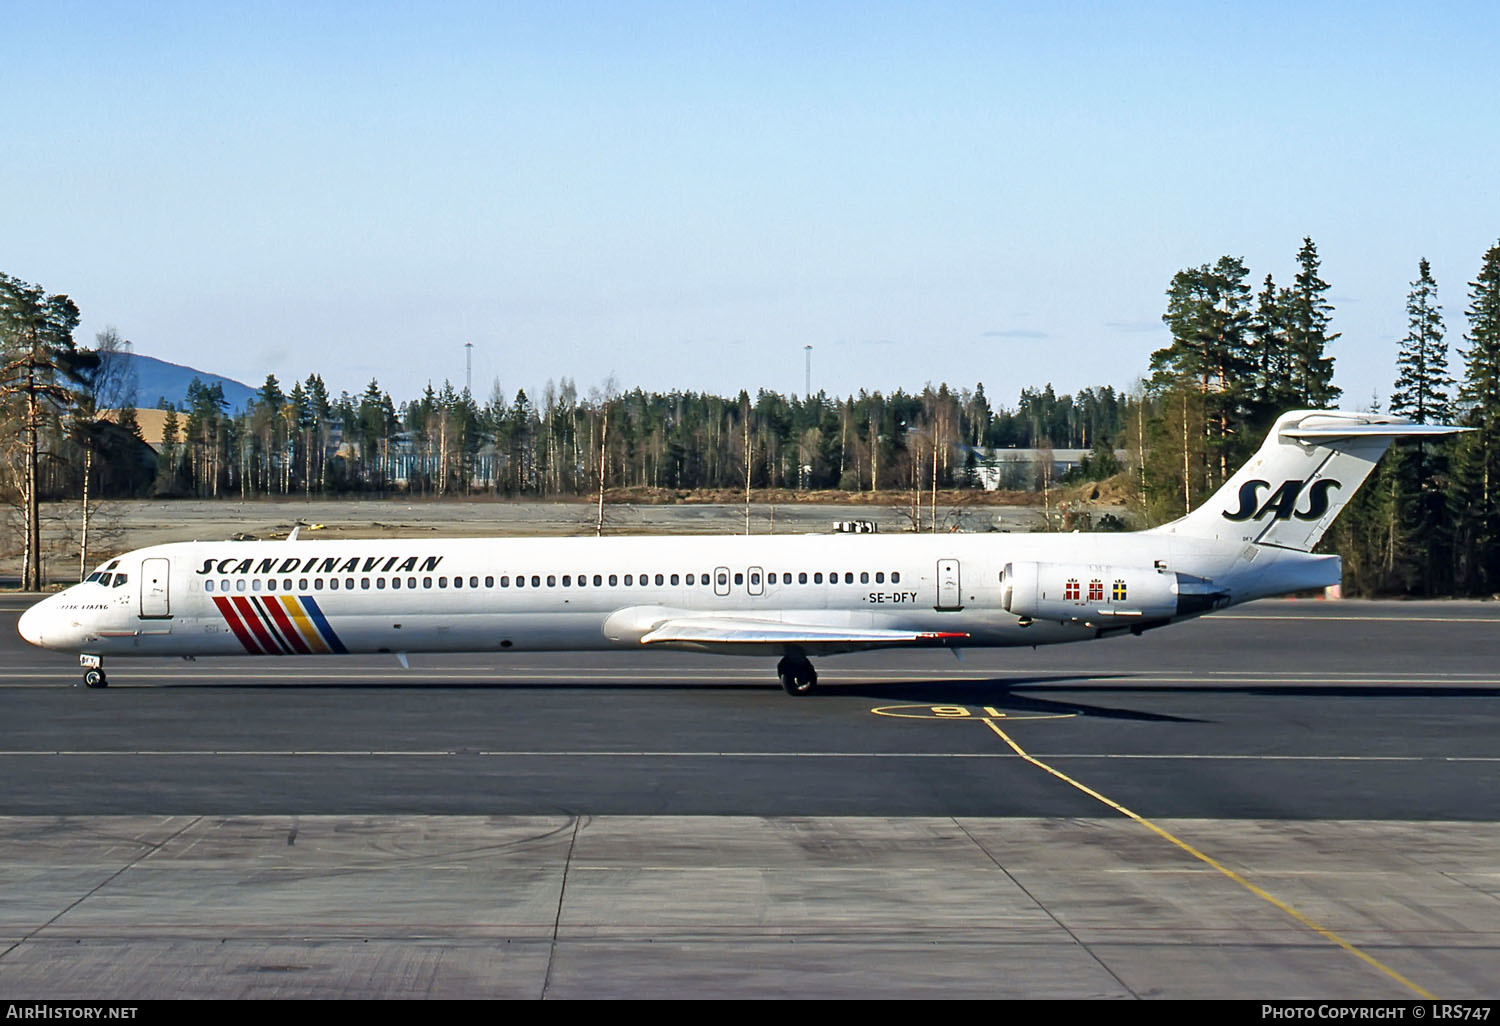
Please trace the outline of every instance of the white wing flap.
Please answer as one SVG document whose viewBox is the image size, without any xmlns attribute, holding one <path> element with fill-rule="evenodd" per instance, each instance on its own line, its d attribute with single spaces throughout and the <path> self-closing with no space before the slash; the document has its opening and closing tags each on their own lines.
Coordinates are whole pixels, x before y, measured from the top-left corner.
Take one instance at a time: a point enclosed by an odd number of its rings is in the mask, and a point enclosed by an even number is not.
<svg viewBox="0 0 1500 1026">
<path fill-rule="evenodd" d="M 664 620 L 640 638 L 641 644 L 678 643 L 682 644 L 849 645 L 869 646 L 909 644 L 969 638 L 970 634 L 958 632 L 937 632 L 813 625 L 728 617 L 692 617 Z"/>
</svg>

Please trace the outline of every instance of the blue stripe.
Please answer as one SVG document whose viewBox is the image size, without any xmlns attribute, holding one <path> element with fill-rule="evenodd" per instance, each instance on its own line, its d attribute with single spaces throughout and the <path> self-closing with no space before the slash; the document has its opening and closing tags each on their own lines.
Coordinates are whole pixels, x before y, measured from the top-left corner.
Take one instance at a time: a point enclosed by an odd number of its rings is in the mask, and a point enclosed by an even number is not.
<svg viewBox="0 0 1500 1026">
<path fill-rule="evenodd" d="M 319 631 L 334 653 L 341 654 L 347 654 L 347 650 L 331 627 L 328 621 L 312 596 L 298 596 L 304 608 Z"/>
</svg>

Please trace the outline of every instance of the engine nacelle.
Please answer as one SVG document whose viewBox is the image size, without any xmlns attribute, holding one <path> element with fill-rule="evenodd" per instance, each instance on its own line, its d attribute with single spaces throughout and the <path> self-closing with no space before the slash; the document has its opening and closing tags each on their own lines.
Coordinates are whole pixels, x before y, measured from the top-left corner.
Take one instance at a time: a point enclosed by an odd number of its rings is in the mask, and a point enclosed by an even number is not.
<svg viewBox="0 0 1500 1026">
<path fill-rule="evenodd" d="M 1204 579 L 1151 567 L 1080 564 L 1017 562 L 1006 565 L 1002 582 L 1004 609 L 1024 620 L 1044 620 L 1085 624 L 1097 627 L 1123 627 L 1167 620 L 1174 617 L 1207 611 L 1228 601 L 1229 592 Z"/>
</svg>

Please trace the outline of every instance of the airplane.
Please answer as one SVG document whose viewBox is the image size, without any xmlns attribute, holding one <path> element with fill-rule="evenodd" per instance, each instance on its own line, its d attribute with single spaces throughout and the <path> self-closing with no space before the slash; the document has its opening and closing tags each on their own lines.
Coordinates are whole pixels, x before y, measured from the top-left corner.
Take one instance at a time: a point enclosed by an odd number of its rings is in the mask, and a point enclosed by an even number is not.
<svg viewBox="0 0 1500 1026">
<path fill-rule="evenodd" d="M 819 685 L 811 657 L 874 649 L 1033 646 L 1138 634 L 1240 603 L 1340 583 L 1340 558 L 1311 551 L 1394 439 L 1447 435 L 1463 429 L 1370 413 L 1302 410 L 1281 414 L 1257 453 L 1204 504 L 1169 524 L 1131 533 L 693 536 L 310 541 L 184 542 L 146 547 L 109 560 L 78 584 L 33 605 L 19 618 L 19 634 L 32 645 L 78 654 L 88 688 L 106 688 L 105 658 L 384 653 L 450 652 L 511 653 L 550 651 L 683 649 L 730 654 L 779 655 L 776 674 L 786 693 L 807 696 Z"/>
</svg>

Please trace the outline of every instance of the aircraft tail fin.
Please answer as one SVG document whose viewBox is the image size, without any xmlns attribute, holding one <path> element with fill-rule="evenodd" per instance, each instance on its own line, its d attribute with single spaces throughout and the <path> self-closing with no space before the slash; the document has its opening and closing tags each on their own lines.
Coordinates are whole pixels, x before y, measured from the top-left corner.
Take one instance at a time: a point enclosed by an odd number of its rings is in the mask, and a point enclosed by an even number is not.
<svg viewBox="0 0 1500 1026">
<path fill-rule="evenodd" d="M 1205 503 L 1182 518 L 1153 530 L 1189 537 L 1270 545 L 1304 552 L 1311 551 L 1396 438 L 1442 436 L 1466 429 L 1442 425 L 1423 425 L 1385 414 L 1302 410 L 1281 415 L 1256 454 Z"/>
</svg>

